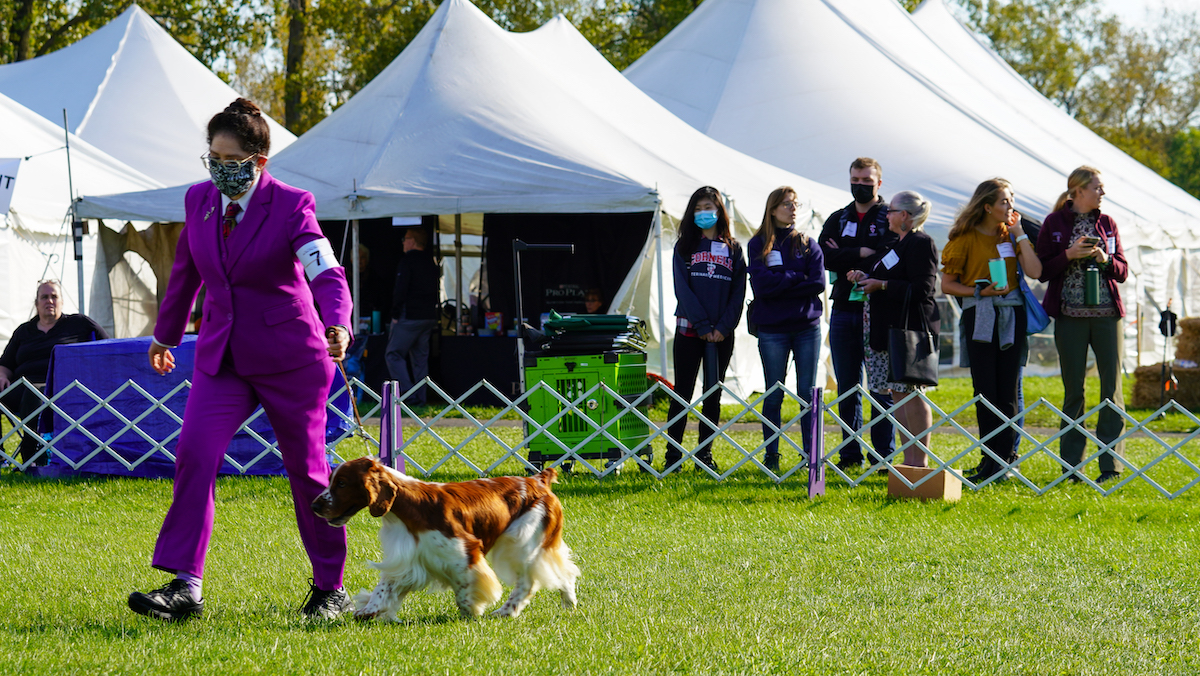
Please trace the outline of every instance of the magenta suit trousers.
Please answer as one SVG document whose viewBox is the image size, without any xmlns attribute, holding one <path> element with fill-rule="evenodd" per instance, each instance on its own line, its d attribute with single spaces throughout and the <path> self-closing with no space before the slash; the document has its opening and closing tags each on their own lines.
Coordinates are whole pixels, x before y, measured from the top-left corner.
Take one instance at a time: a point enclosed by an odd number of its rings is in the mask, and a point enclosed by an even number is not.
<svg viewBox="0 0 1200 676">
<path fill-rule="evenodd" d="M 240 426 L 260 403 L 274 430 L 285 469 L 288 474 L 300 536 L 312 564 L 314 583 L 320 589 L 331 590 L 341 587 L 347 551 L 345 528 L 334 528 L 314 514 L 309 505 L 327 487 L 330 473 L 325 451 L 326 400 L 336 366 L 328 358 L 288 372 L 239 377 L 225 360 L 216 375 L 206 375 L 201 369 L 195 369 L 176 453 L 176 469 L 173 502 L 166 516 L 155 547 L 152 565 L 158 569 L 203 577 L 205 558 L 213 529 L 216 478 L 228 446 Z"/>
</svg>

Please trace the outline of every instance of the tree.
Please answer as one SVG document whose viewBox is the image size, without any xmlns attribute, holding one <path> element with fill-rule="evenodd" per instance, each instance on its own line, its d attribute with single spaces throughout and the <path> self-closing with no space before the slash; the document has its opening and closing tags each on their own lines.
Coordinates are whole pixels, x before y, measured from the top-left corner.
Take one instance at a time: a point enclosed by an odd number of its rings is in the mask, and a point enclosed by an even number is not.
<svg viewBox="0 0 1200 676">
<path fill-rule="evenodd" d="M 106 24 L 130 6 L 132 0 L 17 0 L 0 4 L 0 63 L 20 61 L 40 56 L 73 43 Z M 239 44 L 254 45 L 262 43 L 257 37 L 261 13 L 254 5 L 247 5 L 237 0 L 145 0 L 139 4 L 196 57 L 211 68 L 223 58 L 230 47 Z"/>
<path fill-rule="evenodd" d="M 1082 123 L 1142 163 L 1200 196 L 1200 174 L 1194 158 L 1198 138 L 1188 130 L 1200 103 L 1200 25 L 1195 14 L 1164 9 L 1156 25 L 1148 30 L 1124 28 L 1116 18 L 1104 16 L 1098 0 L 959 0 L 966 9 L 972 26 L 990 40 L 995 50 L 1032 85 Z"/>
</svg>

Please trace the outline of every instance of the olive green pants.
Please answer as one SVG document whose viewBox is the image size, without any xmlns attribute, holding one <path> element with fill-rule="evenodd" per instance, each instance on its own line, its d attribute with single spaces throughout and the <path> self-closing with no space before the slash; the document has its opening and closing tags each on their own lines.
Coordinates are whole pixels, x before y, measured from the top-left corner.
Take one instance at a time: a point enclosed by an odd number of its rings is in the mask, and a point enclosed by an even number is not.
<svg viewBox="0 0 1200 676">
<path fill-rule="evenodd" d="M 1108 399 L 1123 411 L 1124 405 L 1120 368 L 1121 352 L 1120 317 L 1078 318 L 1061 316 L 1055 319 L 1054 333 L 1064 391 L 1063 413 L 1077 419 L 1085 410 L 1085 388 L 1088 346 L 1095 353 L 1100 385 L 1100 400 Z M 1109 406 L 1099 412 L 1095 435 L 1101 442 L 1106 444 L 1118 438 L 1124 430 L 1124 421 L 1120 414 Z M 1082 461 L 1087 439 L 1079 430 L 1065 432 L 1060 441 L 1060 454 L 1063 460 L 1076 466 Z M 1115 456 L 1123 456 L 1124 441 L 1114 444 L 1111 451 L 1099 456 L 1100 471 L 1122 471 Z M 1065 420 L 1061 427 L 1067 427 Z"/>
</svg>

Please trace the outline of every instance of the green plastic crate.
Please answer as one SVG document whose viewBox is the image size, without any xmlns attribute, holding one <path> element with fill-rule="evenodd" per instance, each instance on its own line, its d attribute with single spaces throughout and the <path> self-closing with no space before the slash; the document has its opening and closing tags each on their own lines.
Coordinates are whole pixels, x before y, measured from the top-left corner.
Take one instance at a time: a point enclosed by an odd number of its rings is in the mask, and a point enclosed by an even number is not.
<svg viewBox="0 0 1200 676">
<path fill-rule="evenodd" d="M 539 382 L 544 382 L 569 401 L 576 401 L 592 387 L 602 382 L 630 402 L 646 392 L 649 386 L 646 367 L 646 354 L 638 352 L 605 352 L 600 354 L 544 357 L 526 356 L 526 387 L 531 390 Z M 584 414 L 599 425 L 614 418 L 626 408 L 617 404 L 609 393 L 599 390 L 578 405 L 578 412 L 571 412 L 558 419 L 546 432 L 570 448 L 575 448 L 596 429 L 582 418 Z M 649 436 L 647 424 L 629 411 L 608 428 L 608 432 L 628 448 L 635 446 Z M 543 425 L 566 407 L 543 388 L 528 397 L 529 416 Z M 588 459 L 615 459 L 623 456 L 625 451 L 603 436 L 598 436 L 576 450 L 579 456 Z M 529 460 L 534 463 L 552 462 L 564 455 L 563 449 L 544 433 L 531 439 Z M 648 411 L 648 402 L 636 408 L 644 414 Z M 527 425 L 526 434 L 532 434 L 533 430 Z"/>
</svg>

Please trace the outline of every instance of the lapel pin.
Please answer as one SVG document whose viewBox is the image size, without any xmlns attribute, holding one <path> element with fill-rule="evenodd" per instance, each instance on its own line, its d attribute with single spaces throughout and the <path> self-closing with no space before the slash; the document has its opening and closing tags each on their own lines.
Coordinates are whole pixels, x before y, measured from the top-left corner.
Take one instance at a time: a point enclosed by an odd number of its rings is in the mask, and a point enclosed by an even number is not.
<svg viewBox="0 0 1200 676">
<path fill-rule="evenodd" d="M 211 216 L 215 210 L 216 206 L 210 206 L 209 210 L 205 213 L 204 220 L 208 220 Z"/>
</svg>

